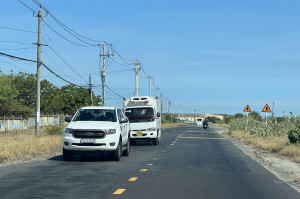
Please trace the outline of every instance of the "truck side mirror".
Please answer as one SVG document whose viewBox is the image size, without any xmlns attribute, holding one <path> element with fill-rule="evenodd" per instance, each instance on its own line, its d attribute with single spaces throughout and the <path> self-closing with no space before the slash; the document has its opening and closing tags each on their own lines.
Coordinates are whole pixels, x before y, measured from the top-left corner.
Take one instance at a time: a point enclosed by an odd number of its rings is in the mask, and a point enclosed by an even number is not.
<svg viewBox="0 0 300 199">
<path fill-rule="evenodd" d="M 127 123 L 128 122 L 128 118 L 121 118 L 119 122 L 122 123 Z"/>
<path fill-rule="evenodd" d="M 65 122 L 71 122 L 71 117 L 65 117 Z"/>
<path fill-rule="evenodd" d="M 157 111 L 157 117 L 160 117 L 161 116 L 159 111 L 158 113 Z"/>
</svg>

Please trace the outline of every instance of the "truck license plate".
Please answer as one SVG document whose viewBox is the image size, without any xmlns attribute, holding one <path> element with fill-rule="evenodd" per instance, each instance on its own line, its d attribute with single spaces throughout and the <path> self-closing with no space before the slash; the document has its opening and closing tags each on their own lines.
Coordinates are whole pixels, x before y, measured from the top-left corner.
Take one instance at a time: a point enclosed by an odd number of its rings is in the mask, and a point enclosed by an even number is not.
<svg viewBox="0 0 300 199">
<path fill-rule="evenodd" d="M 96 141 L 96 139 L 82 139 L 81 138 L 80 143 L 95 143 Z"/>
<path fill-rule="evenodd" d="M 137 134 L 135 135 L 143 135 L 143 132 L 139 131 L 135 133 Z"/>
</svg>

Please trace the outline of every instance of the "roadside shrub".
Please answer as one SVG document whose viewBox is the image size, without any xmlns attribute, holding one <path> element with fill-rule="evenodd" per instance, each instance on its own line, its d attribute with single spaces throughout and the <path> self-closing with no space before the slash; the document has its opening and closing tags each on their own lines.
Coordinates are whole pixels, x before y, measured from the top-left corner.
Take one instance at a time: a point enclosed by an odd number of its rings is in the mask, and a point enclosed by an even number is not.
<svg viewBox="0 0 300 199">
<path fill-rule="evenodd" d="M 288 138 L 291 144 L 292 142 L 293 144 L 299 142 L 300 140 L 300 131 L 298 130 L 290 130 L 288 133 Z"/>
<path fill-rule="evenodd" d="M 48 135 L 61 135 L 63 133 L 64 127 L 65 126 L 53 125 L 52 126 L 48 126 L 45 131 L 45 134 Z"/>
</svg>

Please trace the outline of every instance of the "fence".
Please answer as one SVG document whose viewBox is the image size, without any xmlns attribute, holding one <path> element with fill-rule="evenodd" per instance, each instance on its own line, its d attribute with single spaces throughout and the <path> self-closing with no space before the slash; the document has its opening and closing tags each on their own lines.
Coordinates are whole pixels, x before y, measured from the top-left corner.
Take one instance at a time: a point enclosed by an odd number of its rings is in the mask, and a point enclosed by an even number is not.
<svg viewBox="0 0 300 199">
<path fill-rule="evenodd" d="M 23 118 L 21 117 L 23 116 L 13 116 L 7 117 L 3 116 L 5 117 L 0 117 L 0 133 L 2 132 L 6 132 L 16 130 L 23 130 L 35 128 L 35 117 Z M 60 125 L 64 120 L 65 115 L 43 115 L 40 117 L 41 121 L 40 125 L 42 126 L 55 125 Z"/>
</svg>

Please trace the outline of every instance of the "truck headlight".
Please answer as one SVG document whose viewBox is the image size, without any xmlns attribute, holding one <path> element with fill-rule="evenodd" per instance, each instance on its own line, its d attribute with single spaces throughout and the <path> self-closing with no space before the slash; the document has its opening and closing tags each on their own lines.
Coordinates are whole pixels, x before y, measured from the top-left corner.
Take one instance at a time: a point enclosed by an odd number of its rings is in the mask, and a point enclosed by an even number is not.
<svg viewBox="0 0 300 199">
<path fill-rule="evenodd" d="M 64 133 L 68 134 L 72 134 L 75 130 L 74 129 L 66 128 L 65 127 Z"/>
<path fill-rule="evenodd" d="M 106 131 L 107 135 L 111 134 L 115 134 L 116 133 L 116 129 L 109 129 L 107 130 Z"/>
<path fill-rule="evenodd" d="M 158 129 L 156 128 L 148 128 L 147 131 L 156 131 Z"/>
</svg>

